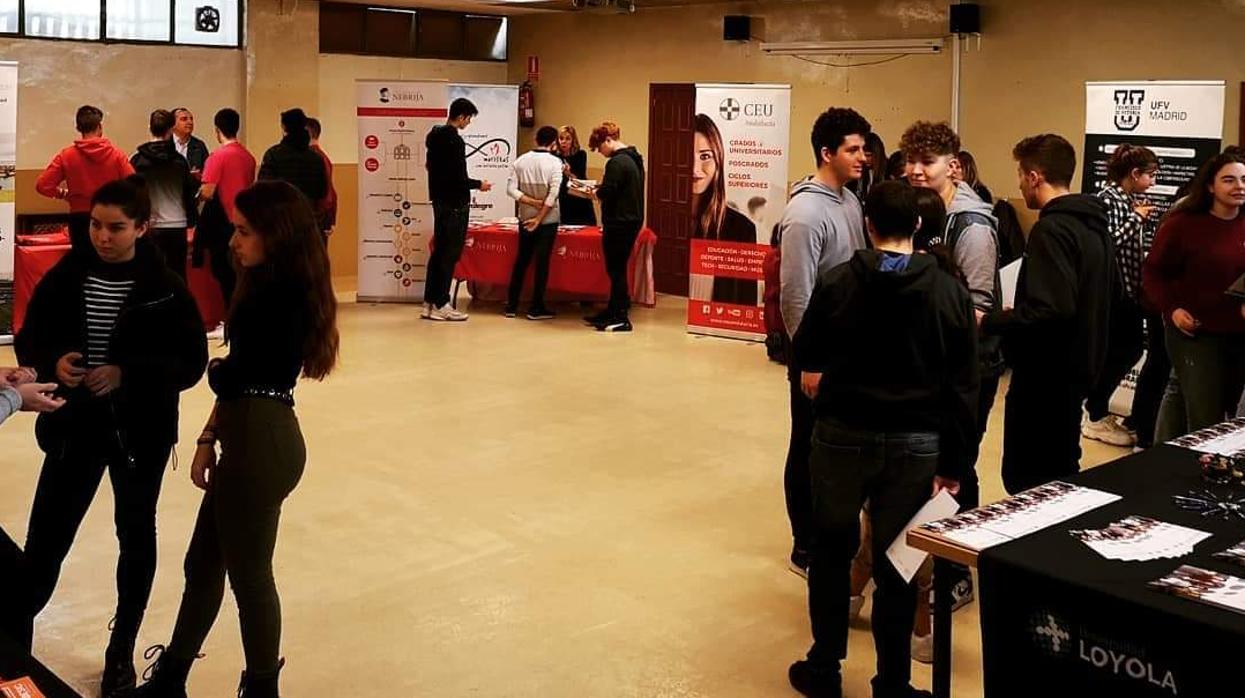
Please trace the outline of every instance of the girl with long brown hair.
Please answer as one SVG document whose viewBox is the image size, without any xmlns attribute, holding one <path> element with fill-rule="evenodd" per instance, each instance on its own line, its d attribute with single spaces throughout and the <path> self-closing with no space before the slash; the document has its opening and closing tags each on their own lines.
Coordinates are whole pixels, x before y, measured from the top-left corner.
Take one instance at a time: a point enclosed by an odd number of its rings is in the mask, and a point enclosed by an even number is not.
<svg viewBox="0 0 1245 698">
<path fill-rule="evenodd" d="M 757 243 L 756 225 L 748 216 L 728 205 L 726 190 L 725 151 L 721 133 L 712 119 L 704 114 L 697 114 L 695 118 L 694 157 L 692 172 L 692 201 L 695 226 L 693 237 L 735 242 Z M 757 281 L 713 276 L 711 292 L 707 280 L 694 275 L 691 281 L 690 297 L 694 299 L 748 305 L 757 305 Z"/>
<path fill-rule="evenodd" d="M 293 388 L 300 375 L 320 381 L 329 375 L 337 362 L 339 339 L 329 264 L 311 203 L 290 184 L 268 180 L 243 191 L 236 197 L 235 232 L 230 244 L 241 273 L 225 332 L 230 354 L 209 364 L 209 382 L 218 399 L 197 444 L 190 477 L 205 493 L 185 562 L 186 586 L 170 645 L 148 649 L 148 659 L 158 655 L 151 680 L 136 691 L 139 697 L 184 697 L 187 674 L 218 614 L 227 575 L 238 605 L 246 666 L 239 695 L 248 698 L 276 698 L 278 685 L 281 614 L 272 568 L 281 505 L 300 480 L 305 462 L 305 445 L 293 407 Z"/>
</svg>

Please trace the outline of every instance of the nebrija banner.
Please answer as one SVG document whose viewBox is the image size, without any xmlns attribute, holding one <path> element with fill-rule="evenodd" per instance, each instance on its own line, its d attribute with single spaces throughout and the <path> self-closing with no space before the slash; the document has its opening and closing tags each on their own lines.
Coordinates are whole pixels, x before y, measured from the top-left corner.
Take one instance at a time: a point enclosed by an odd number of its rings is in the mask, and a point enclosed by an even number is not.
<svg viewBox="0 0 1245 698">
<path fill-rule="evenodd" d="M 760 341 L 765 339 L 762 262 L 768 251 L 773 227 L 780 221 L 787 196 L 788 149 L 790 113 L 790 87 L 777 85 L 720 85 L 697 85 L 692 183 L 694 234 L 691 242 L 688 323 L 689 332 Z"/>
<path fill-rule="evenodd" d="M 518 86 L 512 86 L 463 84 L 449 86 L 449 101 L 463 97 L 474 103 L 480 113 L 461 134 L 465 142 L 469 176 L 475 179 L 492 182 L 493 187 L 489 192 L 473 191 L 469 217 L 470 223 L 474 225 L 489 223 L 515 216 L 515 203 L 506 192 L 506 183 L 518 149 Z"/>
<path fill-rule="evenodd" d="M 1154 215 L 1156 220 L 1181 197 L 1203 163 L 1221 151 L 1226 83 L 1220 81 L 1141 81 L 1137 82 L 1086 82 L 1086 123 L 1081 192 L 1095 194 L 1107 183 L 1107 160 L 1122 143 L 1149 147 L 1161 161 L 1156 183 L 1144 195 L 1157 209 Z M 1109 405 L 1114 414 L 1129 415 L 1137 380 L 1145 359 L 1144 354 L 1113 395 Z"/>
<path fill-rule="evenodd" d="M 14 268 L 16 177 L 18 64 L 14 62 L 0 62 L 0 344 L 12 341 L 12 319 L 14 295 Z"/>
<path fill-rule="evenodd" d="M 448 86 L 445 82 L 360 81 L 356 81 L 359 149 L 358 218 L 359 242 L 358 299 L 362 301 L 386 301 L 413 302 L 422 300 L 433 220 L 425 161 L 425 137 L 433 127 L 446 121 L 448 113 Z"/>
<path fill-rule="evenodd" d="M 1086 82 L 1086 132 L 1083 162 L 1082 192 L 1096 194 L 1107 181 L 1106 162 L 1118 146 L 1124 143 L 1149 147 L 1160 158 L 1160 172 L 1156 183 L 1145 194 L 1163 213 L 1179 198 L 1202 164 L 1221 150 L 1225 95 L 1225 83 L 1221 81 L 1144 81 L 1140 82 Z"/>
</svg>

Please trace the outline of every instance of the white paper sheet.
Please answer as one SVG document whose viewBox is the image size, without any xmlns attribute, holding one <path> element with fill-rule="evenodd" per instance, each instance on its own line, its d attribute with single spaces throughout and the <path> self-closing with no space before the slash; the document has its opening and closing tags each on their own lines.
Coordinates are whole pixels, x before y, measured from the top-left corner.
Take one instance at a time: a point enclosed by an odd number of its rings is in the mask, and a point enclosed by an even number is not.
<svg viewBox="0 0 1245 698">
<path fill-rule="evenodd" d="M 906 582 L 910 582 L 926 559 L 928 553 L 911 547 L 906 543 L 907 531 L 927 523 L 952 516 L 958 511 L 959 505 L 948 491 L 942 490 L 922 507 L 887 549 L 887 557 Z"/>
<path fill-rule="evenodd" d="M 1002 297 L 1003 295 L 1003 305 L 1005 309 L 1015 308 L 1015 302 L 1019 275 L 1024 260 L 1021 258 L 999 269 Z"/>
</svg>

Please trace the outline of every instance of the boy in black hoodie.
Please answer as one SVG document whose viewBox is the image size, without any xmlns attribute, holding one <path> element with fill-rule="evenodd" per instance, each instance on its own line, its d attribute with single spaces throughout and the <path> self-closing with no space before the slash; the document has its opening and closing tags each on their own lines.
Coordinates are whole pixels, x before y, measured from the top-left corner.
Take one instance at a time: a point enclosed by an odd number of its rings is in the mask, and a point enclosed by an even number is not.
<svg viewBox="0 0 1245 698">
<path fill-rule="evenodd" d="M 283 136 L 281 142 L 271 147 L 265 152 L 258 173 L 258 180 L 275 180 L 284 181 L 294 186 L 311 202 L 313 207 L 327 195 L 329 185 L 323 161 L 318 153 L 311 148 L 311 137 L 307 129 L 307 117 L 301 108 L 294 108 L 281 113 Z"/>
<path fill-rule="evenodd" d="M 37 287 L 15 347 L 20 362 L 36 369 L 40 380 L 58 382 L 66 404 L 57 412 L 40 416 L 36 425 L 37 441 L 46 455 L 34 498 L 25 549 L 29 589 L 22 643 L 29 647 L 33 619 L 51 599 L 62 565 L 106 469 L 109 473 L 115 500 L 115 524 L 121 551 L 117 567 L 118 606 L 106 655 L 101 694 L 110 697 L 135 686 L 133 650 L 156 570 L 156 507 L 164 469 L 177 438 L 179 393 L 198 383 L 208 360 L 202 320 L 186 285 L 162 263 L 153 247 L 141 237 L 147 232 L 151 204 L 139 177 L 107 183 L 92 198 L 90 237 L 97 255 L 69 255 L 54 267 Z"/>
<path fill-rule="evenodd" d="M 147 231 L 148 240 L 165 263 L 185 282 L 188 249 L 187 234 L 188 228 L 197 226 L 199 181 L 192 174 L 189 163 L 177 150 L 172 138 L 174 115 L 166 110 L 155 110 L 150 117 L 150 130 L 153 140 L 139 146 L 135 155 L 130 159 L 135 172 L 143 178 L 150 202 L 151 219 Z"/>
<path fill-rule="evenodd" d="M 457 322 L 467 320 L 468 315 L 450 306 L 450 290 L 454 271 L 464 248 L 469 219 L 472 190 L 490 191 L 491 183 L 470 178 L 467 169 L 465 143 L 459 132 L 468 127 L 478 111 L 474 104 L 465 98 L 458 98 L 451 103 L 446 124 L 434 127 L 426 136 L 426 166 L 428 173 L 429 193 L 434 215 L 434 234 L 432 252 L 428 261 L 424 298 L 425 305 L 420 317 L 427 320 Z"/>
<path fill-rule="evenodd" d="M 633 330 L 629 320 L 630 294 L 627 271 L 628 262 L 644 221 L 644 187 L 645 177 L 643 159 L 636 149 L 621 142 L 619 126 L 611 122 L 605 122 L 592 131 L 588 146 L 608 158 L 603 177 L 594 194 L 601 204 L 603 247 L 606 268 L 611 284 L 609 301 L 605 312 L 584 319 L 600 331 L 627 332 Z"/>
<path fill-rule="evenodd" d="M 865 207 L 872 249 L 862 250 L 824 277 L 793 340 L 796 366 L 805 374 L 822 373 L 821 381 L 808 390 L 817 414 L 810 461 L 814 529 L 809 571 L 809 602 L 814 643 L 806 658 L 789 668 L 790 684 L 806 696 L 833 697 L 841 696 L 840 664 L 847 652 L 851 563 L 860 543 L 860 510 L 867 499 L 873 534 L 874 579 L 877 585 L 872 623 L 877 651 L 877 674 L 872 682 L 874 698 L 912 698 L 931 694 L 911 688 L 910 640 L 915 616 L 916 588 L 902 578 L 887 559 L 886 550 L 920 508 L 941 488 L 956 494 L 959 476 L 971 462 L 975 442 L 978 378 L 974 307 L 968 292 L 929 255 L 913 253 L 912 238 L 920 223 L 914 190 L 903 182 L 884 182 L 869 191 Z"/>
<path fill-rule="evenodd" d="M 1014 308 L 989 313 L 982 321 L 981 332 L 1002 337 L 1013 372 L 1006 402 L 1002 470 L 1005 489 L 1012 494 L 1079 472 L 1082 406 L 1105 363 L 1110 310 L 1118 289 L 1117 272 L 1105 205 L 1093 195 L 1070 195 L 1069 187 L 1077 165 L 1074 147 L 1059 135 L 1045 134 L 1024 139 L 1014 147 L 1013 156 L 1018 163 L 1019 185 L 1028 208 L 1041 211 L 1039 220 L 1030 233 L 1018 282 Z"/>
</svg>

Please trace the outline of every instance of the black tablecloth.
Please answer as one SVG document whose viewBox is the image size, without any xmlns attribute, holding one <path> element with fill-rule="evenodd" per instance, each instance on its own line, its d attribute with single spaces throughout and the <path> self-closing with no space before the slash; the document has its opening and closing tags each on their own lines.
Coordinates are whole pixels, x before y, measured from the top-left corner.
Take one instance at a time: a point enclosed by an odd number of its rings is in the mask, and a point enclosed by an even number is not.
<svg viewBox="0 0 1245 698">
<path fill-rule="evenodd" d="M 1206 487 L 1201 480 L 1197 453 L 1162 445 L 1069 478 L 1069 482 L 1121 495 L 1124 499 L 1022 539 L 983 551 L 979 560 L 985 691 L 987 698 L 1071 696 L 1233 696 L 1245 694 L 1239 680 L 1245 667 L 1245 615 L 1160 593 L 1145 586 L 1185 563 L 1245 578 L 1245 568 L 1210 557 L 1245 539 L 1245 520 L 1211 519 L 1176 507 L 1171 497 Z M 1100 528 L 1133 513 L 1215 534 L 1186 558 L 1141 562 L 1107 560 L 1067 533 L 1071 529 Z"/>
</svg>

